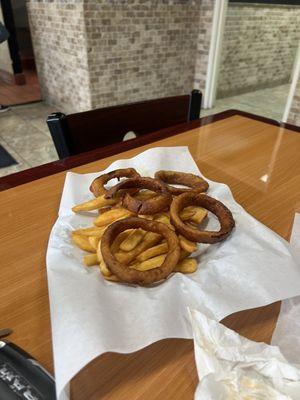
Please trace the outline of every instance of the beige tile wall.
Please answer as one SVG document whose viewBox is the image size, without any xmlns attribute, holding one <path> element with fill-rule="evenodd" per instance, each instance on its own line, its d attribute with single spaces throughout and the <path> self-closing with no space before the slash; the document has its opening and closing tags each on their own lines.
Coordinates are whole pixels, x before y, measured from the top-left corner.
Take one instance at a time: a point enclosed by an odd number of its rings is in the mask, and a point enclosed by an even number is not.
<svg viewBox="0 0 300 400">
<path fill-rule="evenodd" d="M 190 92 L 194 88 L 204 89 L 208 55 L 213 5 L 214 0 L 64 0 L 29 0 L 28 5 L 32 35 L 40 82 L 44 99 L 49 103 L 59 107 L 68 112 L 72 112 L 159 97 L 177 95 Z"/>
<path fill-rule="evenodd" d="M 92 107 L 98 107 L 152 98 L 184 94 L 193 90 L 197 42 L 199 27 L 199 17 L 200 1 L 146 1 L 142 0 L 130 1 L 103 1 L 92 0 L 85 5 L 85 16 L 88 41 L 88 60 L 92 93 Z"/>
<path fill-rule="evenodd" d="M 84 17 L 83 1 L 75 0 L 57 1 L 45 0 L 42 2 L 35 0 L 29 0 L 27 4 L 32 37 L 37 68 L 43 97 L 47 103 L 51 104 L 67 112 L 87 110 L 91 108 L 91 102 L 89 72 L 87 60 L 87 42 Z"/>
<path fill-rule="evenodd" d="M 299 78 L 294 97 L 288 120 L 288 122 L 295 125 L 300 126 L 300 78 Z"/>
<path fill-rule="evenodd" d="M 296 50 L 300 39 L 300 5 L 288 5 L 233 3 L 229 2 L 224 32 L 218 84 L 218 98 L 230 96 L 261 88 L 265 88 L 287 83 L 289 82 L 296 54 Z"/>
</svg>

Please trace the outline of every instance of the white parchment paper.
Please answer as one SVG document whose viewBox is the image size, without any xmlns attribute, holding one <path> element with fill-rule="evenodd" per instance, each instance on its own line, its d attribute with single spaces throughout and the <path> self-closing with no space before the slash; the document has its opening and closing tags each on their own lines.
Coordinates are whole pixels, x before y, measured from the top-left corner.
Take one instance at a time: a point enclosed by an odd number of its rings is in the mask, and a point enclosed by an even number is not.
<svg viewBox="0 0 300 400">
<path fill-rule="evenodd" d="M 82 265 L 83 252 L 75 247 L 70 241 L 70 231 L 75 228 L 92 225 L 92 218 L 87 215 L 74 215 L 71 210 L 72 206 L 92 198 L 89 189 L 90 182 L 100 173 L 83 175 L 67 173 L 58 218 L 51 233 L 47 253 L 47 266 L 51 313 L 54 357 L 58 400 L 66 399 L 65 389 L 72 377 L 94 358 L 108 351 L 127 353 L 135 351 L 163 338 L 192 338 L 192 331 L 187 307 L 196 308 L 208 316 L 219 320 L 234 312 L 264 305 L 282 299 L 299 295 L 300 271 L 286 241 L 257 221 L 235 202 L 229 188 L 223 184 L 209 181 L 210 186 L 208 194 L 220 200 L 230 208 L 236 221 L 236 227 L 232 235 L 224 242 L 213 245 L 200 245 L 198 254 L 199 270 L 192 275 L 175 274 L 163 283 L 155 287 L 146 288 L 108 282 L 103 280 L 97 267 L 87 268 Z M 199 174 L 199 170 L 186 147 L 152 148 L 133 158 L 114 162 L 102 173 L 118 168 L 135 167 L 142 175 L 153 177 L 155 171 L 162 169 L 177 170 Z M 217 227 L 216 221 L 210 218 L 208 228 Z"/>
<path fill-rule="evenodd" d="M 273 335 L 271 344 L 279 346 L 281 351 L 286 358 L 291 362 L 300 364 L 300 296 L 298 296 L 293 298 L 284 300 L 281 305 L 281 309 Z M 290 241 L 294 254 L 300 265 L 300 214 L 296 212 L 295 216 Z M 300 287 L 300 282 L 298 282 L 298 283 Z"/>
<path fill-rule="evenodd" d="M 194 334 L 194 344 L 197 369 L 200 381 L 195 394 L 194 400 L 300 400 L 300 364 L 290 364 L 285 358 L 278 347 L 252 341 L 227 328 L 218 322 L 207 317 L 196 309 L 190 311 L 191 320 Z"/>
</svg>

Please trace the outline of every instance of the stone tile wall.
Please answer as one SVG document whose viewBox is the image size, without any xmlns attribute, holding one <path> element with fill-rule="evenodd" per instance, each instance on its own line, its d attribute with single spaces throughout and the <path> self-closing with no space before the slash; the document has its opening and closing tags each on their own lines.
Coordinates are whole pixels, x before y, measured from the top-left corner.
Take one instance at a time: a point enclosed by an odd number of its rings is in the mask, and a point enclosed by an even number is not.
<svg viewBox="0 0 300 400">
<path fill-rule="evenodd" d="M 143 0 L 120 1 L 108 0 L 93 0 L 86 3 L 84 12 L 86 24 L 88 49 L 88 61 L 92 91 L 91 95 L 92 107 L 99 107 L 137 101 L 152 98 L 177 95 L 188 93 L 193 89 L 197 41 L 199 26 L 199 15 L 200 1 L 172 0 L 163 1 Z"/>
<path fill-rule="evenodd" d="M 194 88 L 199 89 L 204 93 L 206 80 L 208 62 L 208 58 L 210 46 L 213 15 L 215 0 L 202 0 L 201 3 L 199 21 L 199 28 L 198 33 L 197 44 L 196 63 L 195 67 Z"/>
<path fill-rule="evenodd" d="M 298 81 L 295 94 L 293 100 L 292 105 L 288 119 L 288 121 L 287 122 L 295 125 L 300 126 L 300 79 L 299 77 Z"/>
<path fill-rule="evenodd" d="M 300 6 L 291 6 L 241 3 L 229 3 L 224 34 L 218 84 L 218 98 L 237 94 L 260 88 L 269 87 L 289 82 L 300 36 Z"/>
<path fill-rule="evenodd" d="M 67 0 L 61 1 L 45 0 L 41 1 L 35 0 L 29 0 L 27 4 L 33 44 L 39 79 L 41 87 L 43 99 L 47 102 L 66 112 L 83 111 L 91 108 L 90 87 L 89 73 L 87 59 L 87 43 L 84 18 L 83 1 L 79 0 Z"/>
<path fill-rule="evenodd" d="M 35 54 L 44 99 L 67 112 L 72 112 L 153 98 L 184 94 L 190 92 L 194 87 L 204 89 L 210 38 L 210 33 L 214 0 L 44 0 L 28 0 L 28 7 Z"/>
</svg>

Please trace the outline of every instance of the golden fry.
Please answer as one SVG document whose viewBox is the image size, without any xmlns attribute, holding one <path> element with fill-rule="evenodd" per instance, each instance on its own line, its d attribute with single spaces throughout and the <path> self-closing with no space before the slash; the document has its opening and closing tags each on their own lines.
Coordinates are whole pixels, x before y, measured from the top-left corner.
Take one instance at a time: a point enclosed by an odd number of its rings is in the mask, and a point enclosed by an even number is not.
<svg viewBox="0 0 300 400">
<path fill-rule="evenodd" d="M 99 263 L 101 263 L 101 262 L 103 259 L 101 251 L 101 240 L 99 240 L 97 247 L 97 248 L 96 252 Z"/>
<path fill-rule="evenodd" d="M 88 238 L 91 245 L 95 250 L 97 250 L 98 242 L 99 244 L 100 238 L 98 237 L 91 236 Z"/>
<path fill-rule="evenodd" d="M 83 261 L 86 266 L 93 266 L 98 264 L 99 262 L 97 255 L 98 254 L 88 254 L 83 257 Z"/>
<path fill-rule="evenodd" d="M 72 239 L 74 242 L 79 248 L 88 252 L 95 253 L 95 251 L 94 247 L 92 247 L 89 241 L 88 237 L 72 233 Z"/>
<path fill-rule="evenodd" d="M 159 244 L 144 251 L 137 256 L 136 259 L 140 262 L 147 260 L 154 257 L 168 252 L 168 246 L 166 242 L 162 242 L 164 243 Z"/>
<path fill-rule="evenodd" d="M 178 263 L 174 269 L 174 272 L 188 273 L 192 273 L 196 271 L 197 269 L 197 263 L 196 259 L 192 258 L 187 258 Z"/>
<path fill-rule="evenodd" d="M 180 217 L 182 221 L 190 220 L 194 215 L 196 211 L 195 212 L 194 206 L 189 206 L 180 212 Z"/>
<path fill-rule="evenodd" d="M 181 211 L 180 216 L 181 220 L 184 221 L 191 221 L 197 224 L 199 224 L 206 218 L 207 214 L 207 210 L 204 209 L 200 207 L 194 206 L 188 206 Z"/>
<path fill-rule="evenodd" d="M 103 260 L 102 258 L 99 264 L 99 265 L 101 272 L 104 277 L 108 277 L 112 275 L 110 271 L 107 267 L 104 261 Z"/>
<path fill-rule="evenodd" d="M 115 282 L 120 282 L 120 280 L 116 275 L 104 276 L 103 274 L 103 278 L 108 281 Z"/>
<path fill-rule="evenodd" d="M 155 192 L 148 190 L 142 190 L 144 191 L 140 191 L 135 195 L 134 196 L 135 198 L 142 201 L 145 200 L 147 200 L 156 196 L 157 194 Z"/>
<path fill-rule="evenodd" d="M 111 247 L 112 253 L 115 253 L 119 251 L 120 249 L 120 245 L 123 241 L 127 239 L 127 238 L 133 231 L 133 229 L 130 229 L 120 233 L 116 238 L 113 243 Z"/>
<path fill-rule="evenodd" d="M 136 229 L 129 233 L 129 234 L 125 240 L 120 244 L 120 249 L 124 251 L 130 251 L 134 249 L 142 240 L 144 237 L 146 233 L 147 232 L 140 229 Z"/>
<path fill-rule="evenodd" d="M 117 209 L 112 209 L 108 211 L 103 214 L 100 214 L 94 221 L 94 225 L 99 226 L 103 226 L 108 225 L 114 222 L 119 219 L 123 218 L 128 217 L 133 214 L 131 212 L 123 208 L 119 208 Z"/>
<path fill-rule="evenodd" d="M 198 209 L 195 213 L 190 220 L 195 223 L 199 225 L 207 216 L 208 213 L 207 210 L 203 209 L 204 208 L 197 207 Z"/>
<path fill-rule="evenodd" d="M 103 207 L 99 209 L 98 208 L 98 213 L 100 214 L 104 214 L 106 212 L 111 210 L 113 208 L 110 206 L 106 206 L 108 207 Z"/>
<path fill-rule="evenodd" d="M 179 235 L 179 242 L 182 249 L 185 250 L 190 253 L 195 252 L 197 249 L 197 243 L 191 241 L 187 239 L 181 235 Z"/>
<path fill-rule="evenodd" d="M 117 200 L 115 199 L 106 199 L 104 196 L 106 195 L 101 195 L 101 196 L 75 206 L 72 209 L 73 212 L 90 211 L 98 209 L 102 207 L 111 205 L 116 204 Z"/>
<path fill-rule="evenodd" d="M 167 214 L 157 214 L 154 219 L 159 222 L 166 224 L 170 229 L 175 230 L 174 226 L 171 224 L 169 215 Z"/>
<path fill-rule="evenodd" d="M 166 254 L 162 254 L 155 257 L 151 258 L 139 263 L 134 264 L 131 266 L 129 267 L 140 271 L 145 271 L 156 268 L 161 266 L 164 261 L 166 257 Z"/>
<path fill-rule="evenodd" d="M 78 229 L 73 231 L 73 234 L 76 234 L 90 237 L 91 236 L 97 237 L 101 238 L 106 228 L 107 227 L 88 227 L 90 228 L 86 228 Z"/>
<path fill-rule="evenodd" d="M 115 256 L 118 261 L 128 265 L 133 259 L 145 250 L 149 248 L 154 246 L 160 242 L 162 238 L 162 236 L 156 233 L 151 232 L 147 232 L 144 237 L 141 243 L 138 245 L 132 250 L 128 252 L 119 251 L 119 252 L 115 254 Z"/>
</svg>

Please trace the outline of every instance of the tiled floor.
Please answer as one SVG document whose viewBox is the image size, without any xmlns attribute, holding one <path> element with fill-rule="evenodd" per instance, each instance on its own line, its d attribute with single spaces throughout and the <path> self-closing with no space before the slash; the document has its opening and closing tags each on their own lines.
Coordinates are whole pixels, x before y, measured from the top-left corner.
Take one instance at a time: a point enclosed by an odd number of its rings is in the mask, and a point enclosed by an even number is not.
<svg viewBox="0 0 300 400">
<path fill-rule="evenodd" d="M 51 112 L 56 111 L 53 107 L 48 106 L 41 102 L 23 106 L 18 106 L 3 114 L 0 114 L 0 143 L 19 163 L 7 168 L 0 169 L 0 176 L 7 175 L 25 169 L 52 161 L 58 158 L 45 121 L 47 117 Z M 261 90 L 229 98 L 217 100 L 215 107 L 209 110 L 201 110 L 201 116 L 213 114 L 229 109 L 237 109 L 272 118 L 281 121 L 289 88 L 289 84 L 273 88 Z"/>
<path fill-rule="evenodd" d="M 46 163 L 50 161 L 57 160 L 57 154 L 55 149 L 46 123 L 46 119 L 49 114 L 56 110 L 52 107 L 48 106 L 42 103 L 34 103 L 29 105 L 13 107 L 11 110 L 4 113 L 0 113 L 0 143 L 16 160 L 19 164 L 6 168 L 0 168 L 0 176 L 4 176 L 15 172 Z"/>
<path fill-rule="evenodd" d="M 229 109 L 237 109 L 260 115 L 280 121 L 282 118 L 290 87 L 290 83 L 272 88 L 263 89 L 256 91 L 217 100 L 215 105 L 212 109 L 202 110 L 201 112 L 201 116 L 211 115 Z"/>
</svg>

